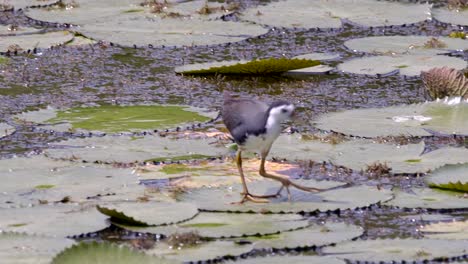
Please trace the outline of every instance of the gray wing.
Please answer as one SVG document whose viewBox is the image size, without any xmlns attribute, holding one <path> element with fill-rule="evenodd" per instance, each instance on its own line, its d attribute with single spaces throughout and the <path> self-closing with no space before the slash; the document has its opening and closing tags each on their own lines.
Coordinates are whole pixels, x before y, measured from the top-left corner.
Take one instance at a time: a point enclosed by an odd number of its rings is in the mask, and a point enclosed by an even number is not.
<svg viewBox="0 0 468 264">
<path fill-rule="evenodd" d="M 241 143 L 245 140 L 245 134 L 247 133 L 251 134 L 262 133 L 265 127 L 266 121 L 266 116 L 269 106 L 266 104 L 260 101 L 249 99 L 236 99 L 228 98 L 224 103 L 222 111 L 223 121 L 229 131 L 234 138 L 236 142 Z"/>
</svg>

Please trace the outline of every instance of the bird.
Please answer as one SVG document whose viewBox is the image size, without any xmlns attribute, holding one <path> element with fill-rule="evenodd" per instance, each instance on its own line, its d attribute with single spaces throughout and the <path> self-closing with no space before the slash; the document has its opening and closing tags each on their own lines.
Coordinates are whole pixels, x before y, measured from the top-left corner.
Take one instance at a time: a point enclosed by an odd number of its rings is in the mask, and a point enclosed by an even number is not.
<svg viewBox="0 0 468 264">
<path fill-rule="evenodd" d="M 291 195 L 289 187 L 291 186 L 306 192 L 317 192 L 324 191 L 324 189 L 303 186 L 293 182 L 286 176 L 270 174 L 265 169 L 265 161 L 274 142 L 278 137 L 282 130 L 282 123 L 291 119 L 295 112 L 295 107 L 293 104 L 283 100 L 275 101 L 270 104 L 257 100 L 249 98 L 234 98 L 229 92 L 225 91 L 223 95 L 224 100 L 221 112 L 223 122 L 238 146 L 236 157 L 236 163 L 240 175 L 243 190 L 241 194 L 242 195 L 241 204 L 247 201 L 259 203 L 266 203 L 270 201 L 266 198 L 271 198 L 280 196 L 283 189 L 286 189 L 288 194 L 288 200 L 291 201 Z M 272 180 L 279 181 L 282 185 L 276 194 L 268 195 L 255 195 L 249 192 L 245 179 L 242 167 L 242 151 L 257 152 L 261 157 L 261 161 L 259 170 L 259 174 L 264 177 Z"/>
</svg>

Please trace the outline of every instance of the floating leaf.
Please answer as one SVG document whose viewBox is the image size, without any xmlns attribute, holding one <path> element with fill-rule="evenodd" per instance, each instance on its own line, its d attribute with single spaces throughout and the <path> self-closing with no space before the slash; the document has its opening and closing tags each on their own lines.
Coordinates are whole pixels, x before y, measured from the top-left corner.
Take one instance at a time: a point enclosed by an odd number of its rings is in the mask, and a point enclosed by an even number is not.
<svg viewBox="0 0 468 264">
<path fill-rule="evenodd" d="M 434 8 L 432 12 L 433 17 L 437 20 L 442 22 L 447 23 L 454 25 L 468 26 L 468 9 L 454 9 L 450 10 L 445 8 Z"/>
<path fill-rule="evenodd" d="M 353 239 L 363 234 L 363 229 L 357 226 L 340 223 L 326 223 L 323 225 L 312 225 L 306 228 L 288 232 L 283 232 L 279 234 L 267 236 L 244 238 L 254 243 L 255 248 L 260 249 L 268 248 L 281 249 L 286 249 L 284 248 L 292 249 L 316 246 L 321 246 Z"/>
<path fill-rule="evenodd" d="M 335 60 L 340 58 L 340 55 L 338 54 L 324 53 L 317 52 L 313 53 L 309 53 L 296 56 L 291 59 L 303 59 L 320 61 Z"/>
<path fill-rule="evenodd" d="M 197 207 L 189 203 L 159 203 L 155 202 L 137 203 L 124 202 L 120 203 L 101 204 L 96 207 L 102 213 L 110 217 L 117 222 L 123 222 L 130 225 L 141 225 L 148 226 L 165 225 L 178 223 L 192 218 L 198 214 L 198 210 Z"/>
<path fill-rule="evenodd" d="M 428 136 L 433 135 L 428 131 L 435 131 L 436 133 L 455 134 L 463 135 L 468 133 L 468 123 L 463 121 L 468 119 L 468 103 L 464 102 L 456 103 L 452 103 L 449 101 L 439 101 L 419 104 L 387 107 L 386 108 L 356 109 L 322 115 L 314 122 L 318 128 L 325 130 L 329 130 L 355 136 L 369 137 L 388 136 Z"/>
<path fill-rule="evenodd" d="M 282 232 L 302 228 L 308 225 L 308 221 L 301 216 L 296 214 L 241 214 L 219 213 L 201 213 L 193 219 L 176 225 L 157 227 L 141 227 L 121 226 L 127 229 L 138 232 L 170 235 L 177 233 L 182 233 L 195 232 L 202 237 L 215 238 L 225 238 L 276 234 Z"/>
<path fill-rule="evenodd" d="M 183 139 L 173 140 L 163 137 L 147 135 L 143 137 L 113 136 L 108 136 L 96 138 L 89 138 L 71 139 L 54 145 L 60 147 L 69 146 L 72 148 L 50 149 L 46 150 L 47 155 L 54 158 L 77 159 L 89 161 L 128 162 L 142 161 L 158 157 L 163 157 L 167 158 L 195 154 L 203 155 L 218 156 L 227 151 L 212 145 L 217 141 L 212 139 L 205 140 L 203 139 L 199 140 Z"/>
<path fill-rule="evenodd" d="M 83 242 L 73 246 L 63 251 L 53 259 L 52 264 L 68 264 L 91 263 L 103 263 L 122 264 L 135 263 L 148 264 L 152 263 L 165 264 L 172 264 L 177 262 L 161 258 L 153 257 L 137 251 L 132 250 L 125 246 L 120 246 L 106 242 L 100 242 L 102 243 L 94 242 L 89 243 Z"/>
<path fill-rule="evenodd" d="M 63 238 L 57 238 L 42 236 L 33 236 L 20 233 L 6 232 L 0 231 L 0 258 L 4 263 L 41 264 L 50 263 L 54 256 L 65 248 L 74 244 L 74 240 Z"/>
<path fill-rule="evenodd" d="M 270 199 L 270 203 L 263 204 L 255 203 L 233 204 L 231 203 L 240 201 L 242 188 L 240 183 L 231 187 L 209 188 L 202 188 L 194 190 L 181 194 L 179 198 L 183 201 L 189 201 L 195 203 L 201 210 L 223 212 L 257 212 L 290 213 L 353 209 L 357 207 L 363 207 L 383 201 L 389 200 L 392 196 L 390 191 L 383 190 L 378 191 L 376 187 L 360 186 L 345 188 L 341 188 L 318 193 L 307 193 L 291 188 L 292 202 L 288 201 L 287 195 L 277 198 Z M 279 190 L 280 184 L 277 182 L 269 180 L 251 182 L 248 185 L 249 191 L 254 194 L 259 195 L 272 194 Z M 343 185 L 343 183 L 327 181 L 303 180 L 298 180 L 297 183 L 318 188 L 329 188 Z M 287 192 L 283 190 L 284 195 Z"/>
<path fill-rule="evenodd" d="M 35 48 L 49 48 L 52 46 L 63 44 L 72 40 L 74 36 L 72 33 L 65 31 L 59 31 L 57 32 L 51 32 L 40 34 L 32 34 L 9 36 L 2 36 L 2 41 L 0 44 L 0 51 L 4 52 L 9 51 L 13 52 L 16 51 L 20 52 L 24 52 L 28 50 L 32 50 Z"/>
<path fill-rule="evenodd" d="M 5 123 L 0 123 L 0 138 L 7 136 L 15 132 L 15 128 Z"/>
<path fill-rule="evenodd" d="M 446 191 L 434 190 L 426 188 L 422 189 L 413 189 L 411 193 L 400 191 L 395 192 L 395 198 L 385 203 L 388 205 L 395 206 L 401 208 L 419 208 L 438 209 L 442 210 L 447 209 L 468 209 L 468 204 L 465 197 L 464 199 L 459 193 L 455 193 Z"/>
<path fill-rule="evenodd" d="M 448 165 L 441 168 L 433 172 L 427 177 L 427 181 L 431 187 L 450 190 L 454 191 L 458 191 L 468 193 L 468 164 L 461 165 Z"/>
<path fill-rule="evenodd" d="M 313 160 L 318 162 L 323 161 L 327 161 L 331 158 L 331 154 L 334 150 L 334 145 L 316 140 L 308 140 L 304 137 L 299 135 L 294 134 L 292 135 L 280 135 L 273 145 L 270 152 L 270 156 L 281 159 L 296 160 Z"/>
<path fill-rule="evenodd" d="M 62 204 L 60 205 L 44 205 L 26 208 L 18 208 L 0 209 L 0 230 L 16 232 L 24 232 L 30 234 L 39 234 L 50 235 L 60 237 L 79 235 L 85 233 L 98 231 L 109 226 L 107 222 L 107 217 L 98 212 L 94 207 L 88 208 L 85 206 L 70 205 Z"/>
<path fill-rule="evenodd" d="M 232 75 L 269 75 L 283 73 L 292 70 L 310 67 L 320 65 L 319 61 L 304 59 L 273 58 L 272 58 L 264 59 L 248 61 L 227 61 L 193 64 L 185 65 L 175 68 L 175 72 L 190 75 L 207 75 L 211 74 Z"/>
<path fill-rule="evenodd" d="M 245 259 L 241 259 L 234 262 L 226 262 L 229 263 L 252 264 L 282 264 L 286 263 L 305 264 L 320 264 L 324 263 L 331 264 L 344 264 L 345 262 L 336 258 L 332 257 L 325 256 L 313 256 L 305 255 L 293 256 L 287 255 L 281 256 L 282 255 L 278 256 L 257 257 Z"/>
<path fill-rule="evenodd" d="M 468 50 L 468 41 L 446 37 L 437 37 L 436 39 L 441 43 L 443 43 L 442 48 L 436 47 L 432 48 L 426 44 L 436 37 L 430 36 L 372 36 L 374 37 L 357 38 L 346 41 L 344 44 L 350 50 L 372 53 L 378 55 L 393 55 L 398 54 L 402 55 L 405 54 L 434 55 L 455 50 Z M 428 69 L 436 67 L 434 64 L 428 65 Z M 410 58 L 425 58 L 422 56 L 418 57 L 407 57 Z"/>
<path fill-rule="evenodd" d="M 462 59 L 448 56 L 430 55 L 406 55 L 384 56 L 365 57 L 352 59 L 338 65 L 338 70 L 350 73 L 371 75 L 384 74 L 389 74 L 393 72 L 398 72 L 403 75 L 412 76 L 420 75 L 421 72 L 429 70 L 435 67 L 442 67 L 446 66 L 460 70 L 465 68 L 468 64 Z"/>
<path fill-rule="evenodd" d="M 425 237 L 439 239 L 449 239 L 468 240 L 468 220 L 463 221 L 445 222 L 433 223 L 424 226 L 422 230 Z"/>
<path fill-rule="evenodd" d="M 206 242 L 191 246 L 187 245 L 178 247 L 173 247 L 163 242 L 161 243 L 157 243 L 153 249 L 144 251 L 148 254 L 164 257 L 164 258 L 177 260 L 183 262 L 193 262 L 214 260 L 218 260 L 227 256 L 238 256 L 252 250 L 253 246 L 249 244 L 240 245 L 230 241 L 215 241 L 211 242 Z"/>
<path fill-rule="evenodd" d="M 366 240 L 361 240 L 342 243 L 332 247 L 327 247 L 322 250 L 326 254 L 337 255 L 338 257 L 353 261 L 364 260 L 370 263 L 389 262 L 407 262 L 431 260 L 462 256 L 466 254 L 466 241 L 427 239 L 388 239 Z"/>
<path fill-rule="evenodd" d="M 88 201 L 93 197 L 104 196 L 108 194 L 115 196 L 129 194 L 125 191 L 130 187 L 135 193 L 139 190 L 140 196 L 144 191 L 144 186 L 137 186 L 137 180 L 132 173 L 132 169 L 124 169 L 114 168 L 110 166 L 83 164 L 78 164 L 70 162 L 52 160 L 43 156 L 36 156 L 29 158 L 16 158 L 0 160 L 0 173 L 2 176 L 2 191 L 0 194 L 0 207 L 25 206 L 42 203 L 52 203 L 64 200 L 78 202 Z"/>
<path fill-rule="evenodd" d="M 0 35 L 10 35 L 30 33 L 36 33 L 40 31 L 36 28 L 19 26 L 18 25 L 12 24 L 13 25 L 9 25 L 3 26 L 5 25 L 0 25 Z M 0 9 L 1 11 L 1 7 L 0 5 Z"/>
<path fill-rule="evenodd" d="M 43 0 L 39 1 L 35 0 L 15 0 L 13 1 L 5 1 L 0 4 L 0 11 L 3 11 L 8 10 L 12 8 L 17 9 L 23 9 L 28 7 L 37 6 L 46 6 L 58 2 L 58 0 Z"/>
<path fill-rule="evenodd" d="M 306 0 L 290 0 L 286 1 L 273 2 L 263 6 L 253 7 L 243 12 L 242 17 L 245 20 L 253 21 L 260 24 L 265 24 L 278 27 L 309 28 L 337 28 L 341 27 L 341 19 L 346 19 L 363 26 L 380 26 L 399 25 L 418 22 L 426 20 L 430 12 L 430 4 L 412 4 L 381 1 L 364 0 L 359 2 L 359 4 L 351 0 L 327 0 L 315 1 L 311 2 Z"/>
</svg>

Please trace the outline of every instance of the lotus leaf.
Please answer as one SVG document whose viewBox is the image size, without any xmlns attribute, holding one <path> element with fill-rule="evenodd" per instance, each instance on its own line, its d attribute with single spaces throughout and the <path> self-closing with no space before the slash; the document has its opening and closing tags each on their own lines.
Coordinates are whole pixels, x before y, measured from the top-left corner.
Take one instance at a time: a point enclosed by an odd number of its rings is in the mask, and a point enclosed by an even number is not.
<svg viewBox="0 0 468 264">
<path fill-rule="evenodd" d="M 40 5 L 43 6 L 53 4 L 59 1 L 57 0 L 43 0 L 39 1 L 33 0 L 15 0 L 13 1 L 3 1 L 0 5 L 0 11 L 2 11 L 7 10 L 12 8 L 19 9 L 23 9 L 28 7 Z"/>
<path fill-rule="evenodd" d="M 299 215 L 295 214 L 242 214 L 220 213 L 201 213 L 193 219 L 176 225 L 157 227 L 141 227 L 123 226 L 124 228 L 139 232 L 170 235 L 176 233 L 197 232 L 201 237 L 216 238 L 226 238 L 250 236 L 277 234 L 281 232 L 302 228 L 308 225 L 308 221 Z"/>
<path fill-rule="evenodd" d="M 173 247 L 165 243 L 157 243 L 154 248 L 146 251 L 147 254 L 159 256 L 169 259 L 172 259 L 184 262 L 194 262 L 201 261 L 218 260 L 224 257 L 229 256 L 235 257 L 248 252 L 252 250 L 253 246 L 249 244 L 242 244 L 244 245 L 237 244 L 231 241 L 212 241 L 190 246 L 191 245 L 183 245 L 179 247 Z"/>
<path fill-rule="evenodd" d="M 122 203 L 111 203 L 98 205 L 97 208 L 100 212 L 110 217 L 117 222 L 122 222 L 131 225 L 137 225 L 150 226 L 174 224 L 193 218 L 198 214 L 198 209 L 193 204 L 187 203 L 175 203 L 147 202 L 143 203 L 129 202 L 124 202 Z"/>
<path fill-rule="evenodd" d="M 31 34 L 8 36 L 3 36 L 0 45 L 0 51 L 3 52 L 9 51 L 13 52 L 15 51 L 22 52 L 36 48 L 49 48 L 52 46 L 63 44 L 72 40 L 74 36 L 72 33 L 65 31 L 59 31 L 57 32 L 51 32 L 39 34 Z"/>
<path fill-rule="evenodd" d="M 89 243 L 83 242 L 73 246 L 63 251 L 53 259 L 52 264 L 69 264 L 92 263 L 101 263 L 124 264 L 132 263 L 147 264 L 153 263 L 164 264 L 173 264 L 178 262 L 161 258 L 150 256 L 140 252 L 131 249 L 125 246 L 120 246 L 106 242 L 100 242 L 102 243 L 94 242 Z"/>
<path fill-rule="evenodd" d="M 424 236 L 429 238 L 442 239 L 451 239 L 464 240 L 468 240 L 468 220 L 463 221 L 443 222 L 429 224 L 424 226 L 422 230 L 424 232 Z"/>
<path fill-rule="evenodd" d="M 322 115 L 314 122 L 318 128 L 325 130 L 333 131 L 349 135 L 367 137 L 390 136 L 429 136 L 433 133 L 458 134 L 461 135 L 468 134 L 468 123 L 463 121 L 468 119 L 468 103 L 464 102 L 456 103 L 452 100 L 429 102 L 419 104 L 407 105 L 387 107 L 386 108 L 356 109 Z"/>
<path fill-rule="evenodd" d="M 384 26 L 408 24 L 426 20 L 430 15 L 430 4 L 412 4 L 396 2 L 361 0 L 358 5 L 355 1 L 349 0 L 323 0 L 310 2 L 306 0 L 289 0 L 285 1 L 273 2 L 263 6 L 253 7 L 243 12 L 242 17 L 245 20 L 253 21 L 260 24 L 264 24 L 277 27 L 308 28 L 338 28 L 342 26 L 341 19 L 346 19 L 363 26 Z"/>
<path fill-rule="evenodd" d="M 94 232 L 105 228 L 109 226 L 107 222 L 107 217 L 98 212 L 94 207 L 65 204 L 60 204 L 56 205 L 43 205 L 25 208 L 12 208 L 4 209 L 0 208 L 0 230 L 16 232 L 25 232 L 29 234 L 39 234 L 50 235 L 58 237 L 63 237 L 83 234 L 84 233 Z"/>
<path fill-rule="evenodd" d="M 260 249 L 266 248 L 283 249 L 287 248 L 290 249 L 302 248 L 316 246 L 322 246 L 349 240 L 358 237 L 363 234 L 363 229 L 357 226 L 340 223 L 326 223 L 323 225 L 312 225 L 306 228 L 288 232 L 284 232 L 275 235 L 245 238 L 254 243 L 255 248 Z"/>
<path fill-rule="evenodd" d="M 286 263 L 305 264 L 320 264 L 324 263 L 331 264 L 344 264 L 345 262 L 336 258 L 332 257 L 325 256 L 314 256 L 304 255 L 294 256 L 290 256 L 284 255 L 286 256 L 277 256 L 259 257 L 244 259 L 234 262 L 226 262 L 229 263 L 252 264 L 282 264 Z"/>
<path fill-rule="evenodd" d="M 71 148 L 49 149 L 45 151 L 50 157 L 58 158 L 86 160 L 92 162 L 96 161 L 117 162 L 131 162 L 142 161 L 157 157 L 166 157 L 164 158 L 176 157 L 189 154 L 189 155 L 196 154 L 214 156 L 218 156 L 225 152 L 222 148 L 217 148 L 211 144 L 217 142 L 211 138 L 207 140 L 203 139 L 199 140 L 185 139 L 172 140 L 167 138 L 149 135 L 142 137 L 116 136 L 108 136 L 96 138 L 88 138 L 72 139 L 58 143 L 55 147 L 63 147 L 68 146 Z"/>
<path fill-rule="evenodd" d="M 468 204 L 465 197 L 464 199 L 459 193 L 455 193 L 447 191 L 436 190 L 424 188 L 425 189 L 413 189 L 411 193 L 400 191 L 395 192 L 395 198 L 385 203 L 388 205 L 395 206 L 401 208 L 423 208 L 444 210 L 447 209 L 468 209 Z"/>
<path fill-rule="evenodd" d="M 41 264 L 50 263 L 54 256 L 65 248 L 74 244 L 74 240 L 63 238 L 56 238 L 44 236 L 34 236 L 21 233 L 5 232 L 0 231 L 0 258 L 3 263 Z"/>
<path fill-rule="evenodd" d="M 228 212 L 258 212 L 289 213 L 342 210 L 351 209 L 368 206 L 379 202 L 388 200 L 392 197 L 391 192 L 384 190 L 378 190 L 374 187 L 363 186 L 359 186 L 344 188 L 337 188 L 344 184 L 339 182 L 307 180 L 296 180 L 302 185 L 320 188 L 336 188 L 335 189 L 318 193 L 305 193 L 295 189 L 291 189 L 292 199 L 293 202 L 289 202 L 286 195 L 279 198 L 270 199 L 270 203 L 264 204 L 253 203 L 235 204 L 231 203 L 241 201 L 240 193 L 242 190 L 240 183 L 231 187 L 209 188 L 202 188 L 194 190 L 181 194 L 179 198 L 183 201 L 189 201 L 195 203 L 200 209 L 205 211 Z M 266 180 L 262 180 L 249 183 L 249 191 L 258 195 L 270 194 L 276 192 L 280 187 L 277 182 Z"/>
<path fill-rule="evenodd" d="M 466 254 L 466 241 L 429 239 L 385 239 L 352 241 L 338 244 L 333 247 L 327 247 L 322 250 L 327 254 L 336 254 L 341 258 L 353 261 L 364 260 L 369 263 L 392 262 L 408 262 L 429 260 L 433 260 L 438 258 L 442 258 L 462 256 Z"/>
<path fill-rule="evenodd" d="M 468 9 L 464 9 L 462 10 L 456 9 L 450 10 L 443 8 L 436 8 L 438 9 L 433 9 L 433 16 L 436 20 L 454 25 L 468 26 Z"/>
<path fill-rule="evenodd" d="M 468 41 L 446 37 L 436 37 L 440 47 L 432 47 L 427 44 L 431 41 L 435 41 L 433 36 L 375 36 L 373 37 L 358 38 L 349 40 L 344 43 L 347 48 L 351 50 L 356 51 L 371 53 L 378 55 L 413 54 L 437 55 L 438 54 L 455 50 L 468 50 Z"/>
<path fill-rule="evenodd" d="M 15 132 L 15 128 L 5 123 L 0 123 L 0 138 L 7 136 Z"/>
<path fill-rule="evenodd" d="M 423 71 L 427 71 L 435 67 L 442 67 L 446 66 L 460 70 L 465 68 L 468 64 L 462 59 L 453 57 L 437 55 L 425 55 L 418 54 L 414 55 L 377 56 L 369 57 L 365 57 L 352 59 L 338 65 L 338 70 L 350 73 L 371 75 L 386 74 L 390 74 L 394 72 L 398 72 L 403 75 L 412 76 L 418 76 Z"/>
<path fill-rule="evenodd" d="M 454 191 L 458 191 L 468 193 L 468 163 L 463 165 L 448 165 L 441 168 L 431 173 L 427 179 L 427 181 L 431 187 L 450 190 Z"/>
</svg>

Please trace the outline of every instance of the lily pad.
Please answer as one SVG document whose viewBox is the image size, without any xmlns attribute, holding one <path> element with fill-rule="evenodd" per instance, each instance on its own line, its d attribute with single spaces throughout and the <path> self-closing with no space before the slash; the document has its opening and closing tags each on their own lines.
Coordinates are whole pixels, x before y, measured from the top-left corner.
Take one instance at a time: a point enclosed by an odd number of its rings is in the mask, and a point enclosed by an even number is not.
<svg viewBox="0 0 468 264">
<path fill-rule="evenodd" d="M 11 35 L 33 33 L 37 33 L 39 30 L 35 28 L 19 26 L 15 25 L 0 25 L 0 35 Z M 1 6 L 0 8 L 1 10 Z"/>
<path fill-rule="evenodd" d="M 363 186 L 359 186 L 344 188 L 340 188 L 318 193 L 307 193 L 291 188 L 292 202 L 289 202 L 286 195 L 282 197 L 270 199 L 270 203 L 263 204 L 255 203 L 233 204 L 231 203 L 240 201 L 242 188 L 240 183 L 231 187 L 209 188 L 202 188 L 188 191 L 180 196 L 181 201 L 189 201 L 195 203 L 200 209 L 205 211 L 228 212 L 253 212 L 292 213 L 305 212 L 342 210 L 351 209 L 368 206 L 379 202 L 388 200 L 392 198 L 391 192 L 384 190 L 378 190 L 374 187 Z M 276 192 L 281 185 L 277 182 L 264 180 L 262 181 L 256 181 L 248 184 L 249 191 L 258 195 L 271 194 Z M 330 188 L 339 186 L 344 184 L 339 182 L 323 181 L 319 182 L 314 180 L 298 180 L 297 183 L 318 188 Z"/>
<path fill-rule="evenodd" d="M 52 264 L 68 264 L 91 263 L 105 263 L 122 264 L 135 263 L 148 264 L 152 263 L 169 264 L 178 263 L 178 262 L 148 255 L 131 249 L 125 246 L 121 246 L 107 242 L 82 242 L 79 244 L 71 247 L 63 251 L 53 259 Z"/>
<path fill-rule="evenodd" d="M 5 123 L 0 123 L 0 138 L 7 136 L 15 132 L 15 128 L 14 127 L 9 125 Z"/>
<path fill-rule="evenodd" d="M 204 109 L 186 106 L 172 105 L 136 105 L 126 106 L 105 105 L 96 107 L 80 107 L 63 110 L 57 110 L 51 107 L 35 111 L 26 112 L 15 116 L 18 120 L 43 124 L 41 128 L 50 130 L 61 131 L 93 131 L 116 132 L 138 131 L 170 128 L 182 125 L 185 123 L 204 122 L 216 116 L 216 113 L 210 112 Z"/>
<path fill-rule="evenodd" d="M 468 220 L 463 221 L 443 222 L 429 224 L 424 226 L 422 230 L 425 237 L 439 239 L 449 239 L 464 240 L 468 240 Z"/>
<path fill-rule="evenodd" d="M 427 177 L 427 181 L 431 187 L 450 190 L 454 191 L 458 191 L 468 193 L 468 164 L 464 164 L 462 165 L 448 165 L 441 168 L 437 170 L 432 173 Z"/>
<path fill-rule="evenodd" d="M 158 203 L 154 202 L 138 203 L 133 203 L 128 202 L 124 203 L 114 203 L 97 205 L 97 208 L 100 212 L 110 217 L 117 222 L 123 222 L 132 225 L 152 226 L 173 224 L 188 220 L 196 216 L 198 213 L 197 207 L 189 203 Z"/>
<path fill-rule="evenodd" d="M 267 236 L 245 238 L 253 242 L 255 248 L 260 249 L 268 248 L 281 249 L 290 249 L 303 248 L 315 246 L 322 246 L 345 241 L 358 237 L 363 234 L 363 229 L 357 226 L 343 223 L 326 223 L 323 225 L 312 225 L 306 228 L 288 232 L 281 232 L 283 233 Z"/>
<path fill-rule="evenodd" d="M 213 238 L 226 238 L 265 235 L 277 234 L 283 232 L 305 227 L 309 224 L 302 216 L 295 214 L 241 214 L 219 213 L 201 213 L 193 219 L 176 225 L 157 227 L 143 227 L 121 226 L 127 229 L 138 232 L 170 235 L 176 233 L 180 233 L 195 232 L 202 237 Z"/>
<path fill-rule="evenodd" d="M 347 263 L 342 260 L 333 257 L 323 256 L 311 256 L 305 255 L 293 256 L 289 256 L 278 256 L 258 257 L 245 259 L 241 259 L 235 262 L 226 262 L 229 263 L 252 264 L 282 264 L 286 263 L 305 264 L 320 264 L 324 263 L 331 264 L 342 264 Z"/>
<path fill-rule="evenodd" d="M 46 205 L 24 208 L 16 208 L 0 209 L 0 230 L 15 232 L 24 232 L 28 234 L 41 234 L 59 237 L 63 237 L 98 231 L 109 226 L 107 221 L 107 217 L 98 212 L 94 207 L 90 207 L 73 205 L 61 204 L 63 205 Z"/>
<path fill-rule="evenodd" d="M 206 242 L 191 246 L 187 245 L 182 247 L 173 247 L 163 242 L 157 243 L 153 249 L 144 251 L 148 254 L 154 255 L 183 262 L 194 262 L 201 261 L 218 260 L 224 257 L 229 256 L 235 257 L 251 251 L 253 246 L 249 244 L 242 244 L 244 245 L 237 244 L 231 241 L 215 241 L 211 242 Z"/>
<path fill-rule="evenodd" d="M 319 129 L 337 132 L 355 136 L 368 137 L 391 136 L 428 136 L 432 135 L 431 131 L 439 133 L 465 135 L 468 134 L 468 123 L 463 121 L 468 119 L 468 103 L 464 102 L 456 103 L 448 103 L 452 101 L 437 101 L 418 104 L 387 107 L 387 108 L 356 109 L 322 115 L 314 122 Z"/>
<path fill-rule="evenodd" d="M 124 162 L 139 162 L 157 157 L 163 157 L 167 158 L 190 154 L 196 154 L 214 156 L 218 156 L 226 152 L 226 150 L 212 146 L 217 140 L 209 139 L 194 140 L 186 139 L 171 140 L 167 138 L 156 136 L 133 137 L 125 136 L 104 136 L 106 137 L 72 139 L 55 144 L 56 147 L 63 147 L 68 146 L 71 148 L 49 149 L 45 151 L 47 155 L 54 158 L 77 159 L 89 161 Z"/>
<path fill-rule="evenodd" d="M 338 54 L 327 53 L 313 52 L 315 53 L 310 53 L 299 55 L 292 58 L 295 59 L 299 59 L 316 60 L 320 61 L 335 60 L 340 58 L 340 55 Z"/>
<path fill-rule="evenodd" d="M 39 34 L 31 34 L 8 36 L 3 36 L 0 45 L 0 51 L 4 52 L 9 51 L 14 52 L 12 51 L 24 52 L 22 51 L 32 50 L 35 48 L 49 48 L 52 46 L 63 44 L 72 40 L 74 36 L 72 33 L 65 31 L 59 31 L 57 32 L 51 32 Z"/>
<path fill-rule="evenodd" d="M 3 1 L 1 5 L 0 6 L 0 11 L 3 11 L 8 10 L 12 8 L 17 9 L 23 9 L 28 7 L 37 6 L 44 6 L 52 4 L 58 2 L 58 0 L 43 0 L 39 1 L 35 0 L 6 0 L 8 1 Z"/>
<path fill-rule="evenodd" d="M 340 243 L 333 247 L 327 247 L 323 249 L 324 254 L 336 255 L 341 258 L 353 261 L 364 260 L 370 263 L 390 262 L 394 261 L 399 263 L 403 261 L 410 262 L 417 261 L 434 260 L 439 258 L 456 257 L 466 255 L 466 241 L 430 239 L 410 239 L 388 239 L 366 240 L 362 240 Z"/>
<path fill-rule="evenodd" d="M 75 243 L 73 240 L 64 238 L 57 238 L 42 236 L 33 236 L 20 233 L 8 232 L 4 232 L 0 231 L 0 259 L 5 263 L 39 264 L 43 264 L 50 263 L 54 256 L 61 251 Z"/>
<path fill-rule="evenodd" d="M 349 50 L 371 53 L 378 55 L 393 55 L 397 54 L 404 55 L 404 54 L 435 55 L 456 50 L 468 50 L 468 41 L 461 39 L 446 37 L 420 36 L 372 36 L 374 37 L 369 37 L 353 39 L 346 41 L 344 44 Z M 436 37 L 438 45 L 431 46 L 430 43 L 435 41 Z"/>
<path fill-rule="evenodd" d="M 393 72 L 398 72 L 402 75 L 411 76 L 416 76 L 420 75 L 421 71 L 426 71 L 436 67 L 442 67 L 446 66 L 460 70 L 465 68 L 468 64 L 462 59 L 448 56 L 428 55 L 406 55 L 384 56 L 365 57 L 352 59 L 338 65 L 337 69 L 345 72 L 357 74 L 375 75 L 380 74 L 389 74 Z"/>
<path fill-rule="evenodd" d="M 459 193 L 455 193 L 446 191 L 436 190 L 426 188 L 422 189 L 413 189 L 411 193 L 400 191 L 395 192 L 395 198 L 385 203 L 388 205 L 395 206 L 401 208 L 416 208 L 439 209 L 443 210 L 446 209 L 468 209 L 468 204 L 466 198 L 463 198 Z"/>
<path fill-rule="evenodd" d="M 267 75 L 283 73 L 292 70 L 310 67 L 320 65 L 319 61 L 304 59 L 273 58 L 272 58 L 264 59 L 248 61 L 227 61 L 193 64 L 185 65 L 175 68 L 175 72 L 178 73 L 190 75 L 206 75 L 210 74 L 233 75 Z"/>
<path fill-rule="evenodd" d="M 70 162 L 52 160 L 42 156 L 35 156 L 30 158 L 16 158 L 0 160 L 0 172 L 2 175 L 2 193 L 0 193 L 0 207 L 26 206 L 43 203 L 50 203 L 62 201 L 64 198 L 68 201 L 80 202 L 89 201 L 90 197 L 103 196 L 107 194 L 119 194 L 126 195 L 126 189 L 133 185 L 137 186 L 137 179 L 132 173 L 132 169 L 121 169 L 100 165 L 78 164 Z M 140 185 L 140 196 L 144 191 L 144 187 Z M 136 188 L 131 189 L 136 192 Z"/>
<path fill-rule="evenodd" d="M 318 162 L 321 161 L 327 161 L 331 158 L 331 154 L 334 150 L 334 145 L 316 140 L 307 140 L 301 135 L 294 134 L 292 135 L 280 135 L 273 145 L 270 152 L 270 156 L 281 159 L 296 160 L 313 160 Z"/>
<path fill-rule="evenodd" d="M 310 2 L 306 0 L 289 0 L 287 1 L 273 2 L 263 6 L 253 7 L 242 13 L 242 19 L 256 22 L 256 23 L 279 27 L 306 28 L 338 28 L 342 26 L 341 19 L 346 19 L 363 26 L 382 26 L 399 25 L 419 22 L 427 19 L 430 15 L 430 10 L 431 6 L 428 4 L 412 4 L 396 2 L 378 1 L 367 0 L 361 1 L 357 4 L 351 0 L 323 0 Z"/>
<path fill-rule="evenodd" d="M 448 164 L 455 164 L 468 162 L 468 149 L 464 148 L 447 147 L 443 147 L 428 153 L 422 154 L 425 149 L 424 141 L 418 144 L 412 144 L 397 146 L 398 145 L 381 144 L 366 140 L 355 140 L 336 145 L 335 151 L 331 161 L 335 164 L 347 167 L 356 170 L 365 170 L 369 164 L 380 163 L 385 164 L 392 169 L 392 173 L 424 173 Z"/>
<path fill-rule="evenodd" d="M 432 10 L 432 14 L 435 19 L 442 22 L 447 23 L 454 25 L 467 26 L 468 24 L 468 9 L 454 9 L 450 10 L 446 8 L 435 8 Z"/>
</svg>

